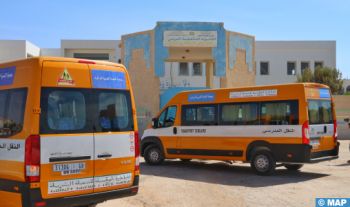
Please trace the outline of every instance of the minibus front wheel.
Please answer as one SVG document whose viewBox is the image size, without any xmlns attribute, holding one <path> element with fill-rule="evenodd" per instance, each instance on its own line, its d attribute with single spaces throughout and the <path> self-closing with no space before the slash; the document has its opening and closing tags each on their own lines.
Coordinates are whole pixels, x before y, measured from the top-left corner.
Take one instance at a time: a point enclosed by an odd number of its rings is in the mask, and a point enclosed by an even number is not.
<svg viewBox="0 0 350 207">
<path fill-rule="evenodd" d="M 154 145 L 150 145 L 148 146 L 147 146 L 144 153 L 144 157 L 146 162 L 151 165 L 157 165 L 161 164 L 164 160 L 164 155 L 160 148 L 158 146 Z"/>
<path fill-rule="evenodd" d="M 273 155 L 269 149 L 265 147 L 259 147 L 255 149 L 254 149 L 252 154 L 251 165 L 252 169 L 254 170 L 256 174 L 260 175 L 264 175 L 264 176 L 273 174 L 275 171 L 276 165 L 276 161 L 273 156 Z"/>
</svg>

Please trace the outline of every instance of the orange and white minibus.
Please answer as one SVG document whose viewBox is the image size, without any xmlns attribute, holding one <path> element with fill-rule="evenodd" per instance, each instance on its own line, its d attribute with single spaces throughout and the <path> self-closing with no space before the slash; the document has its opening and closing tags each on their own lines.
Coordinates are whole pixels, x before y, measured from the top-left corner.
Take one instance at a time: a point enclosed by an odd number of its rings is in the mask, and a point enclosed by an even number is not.
<svg viewBox="0 0 350 207">
<path fill-rule="evenodd" d="M 139 154 L 135 104 L 128 74 L 124 66 L 114 63 L 64 58 L 39 57 L 0 64 L 0 202 L 2 207 L 92 206 L 109 199 L 137 194 L 138 189 L 139 171 L 138 158 Z"/>
<path fill-rule="evenodd" d="M 337 140 L 337 135 L 334 105 L 329 88 L 324 85 L 313 83 L 298 83 L 293 84 L 205 90 L 180 92 L 169 101 L 156 118 L 153 119 L 152 124 L 144 133 L 141 140 L 141 154 L 150 165 L 159 164 L 165 159 L 179 158 L 185 161 L 192 159 L 221 160 L 250 162 L 255 172 L 261 175 L 268 175 L 273 173 L 277 163 L 282 163 L 288 170 L 298 170 L 305 163 L 334 159 L 338 157 L 339 144 Z"/>
</svg>

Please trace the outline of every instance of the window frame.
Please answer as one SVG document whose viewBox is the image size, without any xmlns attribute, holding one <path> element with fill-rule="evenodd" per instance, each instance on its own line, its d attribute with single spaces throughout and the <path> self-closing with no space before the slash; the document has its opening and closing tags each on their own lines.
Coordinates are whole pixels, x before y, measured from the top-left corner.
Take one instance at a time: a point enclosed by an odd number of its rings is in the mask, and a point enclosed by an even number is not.
<svg viewBox="0 0 350 207">
<path fill-rule="evenodd" d="M 260 61 L 259 65 L 260 71 L 260 75 L 265 76 L 266 75 L 270 75 L 270 66 L 269 61 Z M 264 73 L 262 73 L 262 67 L 261 66 L 262 64 L 266 64 L 267 66 L 267 70 L 266 74 Z"/>
<path fill-rule="evenodd" d="M 264 125 L 272 125 L 276 126 L 285 125 L 299 125 L 300 121 L 300 113 L 299 100 L 297 99 L 293 99 L 289 100 L 285 100 L 267 101 L 261 101 L 259 104 L 259 125 L 263 126 Z M 262 106 L 263 104 L 272 103 L 270 104 L 277 103 L 284 103 L 282 102 L 296 103 L 296 114 L 297 116 L 296 123 L 282 124 L 262 124 Z M 291 110 L 290 108 L 291 112 L 292 112 L 292 107 Z"/>
<path fill-rule="evenodd" d="M 40 120 L 40 128 L 39 130 L 41 134 L 66 134 L 89 133 L 99 133 L 107 131 L 103 131 L 99 124 L 99 117 L 98 94 L 105 92 L 117 92 L 126 93 L 127 97 L 130 121 L 129 122 L 130 126 L 129 130 L 108 130 L 107 132 L 123 132 L 134 131 L 135 128 L 134 123 L 134 119 L 132 111 L 132 102 L 130 92 L 129 90 L 111 89 L 72 88 L 50 87 L 41 87 L 41 94 L 40 105 L 41 109 Z M 82 129 L 72 130 L 59 130 L 51 129 L 48 124 L 47 118 L 48 108 L 48 99 L 50 92 L 57 91 L 78 91 L 82 93 L 84 97 L 85 101 L 85 108 L 86 112 L 85 119 L 85 125 Z M 91 113 L 95 111 L 97 113 Z"/>
<path fill-rule="evenodd" d="M 287 75 L 289 76 L 293 76 L 297 75 L 297 62 L 295 61 L 287 61 Z M 288 72 L 290 72 L 289 69 L 289 64 L 294 64 L 294 69 L 295 72 L 294 75 L 292 71 L 294 70 L 292 70 L 291 69 L 291 74 Z"/>
<path fill-rule="evenodd" d="M 192 76 L 199 76 L 197 77 L 203 76 L 203 72 L 202 63 L 198 62 L 193 62 L 192 65 Z M 199 69 L 200 73 L 198 74 L 195 73 L 195 67 L 194 66 L 195 64 L 199 64 Z"/>
<path fill-rule="evenodd" d="M 324 61 L 314 61 L 314 69 L 318 68 L 317 64 L 318 66 L 319 64 L 321 69 L 322 68 L 324 67 Z"/>
<path fill-rule="evenodd" d="M 302 75 L 305 69 L 310 69 L 310 61 L 301 61 L 300 64 L 300 69 Z M 307 64 L 309 66 L 305 68 L 303 68 L 303 64 Z"/>
<path fill-rule="evenodd" d="M 219 108 L 218 104 L 189 104 L 185 105 L 182 105 L 181 108 L 181 125 L 184 126 L 215 126 L 219 125 L 218 114 L 219 113 L 218 108 Z M 196 117 L 197 115 L 197 109 L 201 107 L 214 107 L 215 109 L 215 113 L 214 122 L 211 123 L 211 121 L 187 121 L 185 120 L 186 114 L 186 109 L 189 108 L 195 108 L 196 110 Z"/>
<path fill-rule="evenodd" d="M 228 103 L 223 103 L 219 104 L 219 125 L 228 126 L 234 126 L 251 125 L 260 125 L 260 102 L 230 102 Z M 248 104 L 250 105 L 255 104 L 257 108 L 257 117 L 256 124 L 233 124 L 233 121 L 223 121 L 222 118 L 222 114 L 223 106 L 228 105 L 242 105 L 244 104 Z"/>
<path fill-rule="evenodd" d="M 5 98 L 6 96 L 5 104 L 4 115 L 4 119 L 7 119 L 8 117 L 9 110 L 10 106 L 9 101 L 10 103 L 10 98 L 11 92 L 22 91 L 24 92 L 23 100 L 21 109 L 23 110 L 20 117 L 21 121 L 20 125 L 21 124 L 22 125 L 20 130 L 10 135 L 0 135 L 0 138 L 9 138 L 13 136 L 22 132 L 25 124 L 25 120 L 26 108 L 28 96 L 28 91 L 29 91 L 27 87 L 20 87 L 22 88 L 6 89 L 0 91 L 1 92 L 5 92 Z"/>
<path fill-rule="evenodd" d="M 309 121 L 309 125 L 322 125 L 333 124 L 334 120 L 333 107 L 332 101 L 327 99 L 308 99 L 307 102 L 308 106 L 307 109 L 308 117 L 307 117 Z M 311 101 L 314 101 L 318 103 L 318 112 L 320 115 L 320 102 L 326 101 L 329 102 L 330 106 L 330 114 L 331 118 L 329 122 L 328 123 L 322 122 L 320 122 L 321 118 L 321 116 L 320 116 L 318 121 L 320 121 L 316 123 L 312 122 L 311 121 L 310 116 L 310 112 L 309 105 Z M 324 115 L 322 113 L 322 119 Z"/>
<path fill-rule="evenodd" d="M 179 71 L 178 74 L 180 76 L 189 76 L 190 75 L 189 68 L 189 63 L 187 62 L 179 62 L 179 66 L 178 71 Z M 181 71 L 181 64 L 186 64 L 187 73 L 186 74 L 182 74 Z"/>
</svg>

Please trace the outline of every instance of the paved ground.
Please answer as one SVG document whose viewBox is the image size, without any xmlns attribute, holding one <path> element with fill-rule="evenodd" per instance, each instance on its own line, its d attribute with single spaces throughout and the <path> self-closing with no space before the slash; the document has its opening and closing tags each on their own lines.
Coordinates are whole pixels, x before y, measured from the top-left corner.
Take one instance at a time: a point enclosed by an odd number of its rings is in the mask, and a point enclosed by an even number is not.
<svg viewBox="0 0 350 207">
<path fill-rule="evenodd" d="M 166 164 L 159 166 L 149 166 L 145 163 L 141 163 L 141 169 L 142 173 L 140 185 L 140 190 L 137 196 L 113 200 L 98 205 L 98 207 L 137 206 L 155 207 L 172 206 L 267 206 L 315 206 L 315 197 L 350 197 L 350 164 L 347 162 L 350 158 L 349 145 L 350 141 L 346 141 L 341 141 L 341 147 L 340 158 L 336 160 L 309 165 L 305 165 L 300 172 L 289 172 L 283 168 L 279 168 L 274 176 L 267 177 L 263 177 L 255 175 L 247 164 L 235 164 L 231 165 L 226 163 L 214 161 L 193 161 L 189 163 L 183 163 L 177 160 L 164 162 Z"/>
</svg>

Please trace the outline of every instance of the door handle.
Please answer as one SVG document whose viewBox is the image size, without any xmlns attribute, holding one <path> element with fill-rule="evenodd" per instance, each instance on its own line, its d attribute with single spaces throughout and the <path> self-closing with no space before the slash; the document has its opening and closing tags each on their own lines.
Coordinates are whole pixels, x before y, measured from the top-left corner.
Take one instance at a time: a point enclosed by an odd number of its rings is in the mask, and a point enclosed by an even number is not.
<svg viewBox="0 0 350 207">
<path fill-rule="evenodd" d="M 96 156 L 99 158 L 107 158 L 112 157 L 112 154 L 107 153 L 105 154 L 100 154 Z"/>
<path fill-rule="evenodd" d="M 173 134 L 177 134 L 177 127 L 174 127 L 173 130 Z"/>
<path fill-rule="evenodd" d="M 72 157 L 66 156 L 68 157 L 51 157 L 49 158 L 49 162 L 56 162 L 71 161 L 86 160 L 90 160 L 91 158 L 91 156 L 76 156 Z"/>
</svg>

